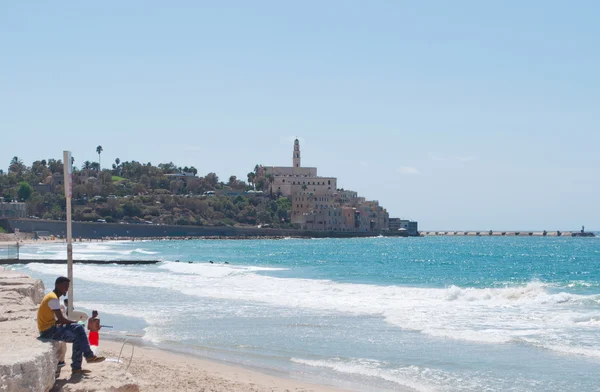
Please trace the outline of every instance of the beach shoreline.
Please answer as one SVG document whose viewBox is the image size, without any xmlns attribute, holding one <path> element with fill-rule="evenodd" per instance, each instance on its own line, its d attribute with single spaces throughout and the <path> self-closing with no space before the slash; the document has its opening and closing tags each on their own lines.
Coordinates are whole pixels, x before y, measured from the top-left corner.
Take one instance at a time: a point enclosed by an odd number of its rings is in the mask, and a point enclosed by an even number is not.
<svg viewBox="0 0 600 392">
<path fill-rule="evenodd" d="M 105 385 L 113 387 L 122 383 L 121 388 L 127 386 L 128 390 L 134 390 L 154 392 L 165 391 L 258 392 L 349 392 L 357 389 L 342 389 L 329 385 L 314 383 L 280 375 L 274 375 L 240 366 L 221 363 L 216 361 L 147 345 L 135 340 L 124 341 L 102 336 L 99 354 L 108 358 L 101 366 L 84 364 L 84 368 L 92 371 L 82 382 L 74 383 L 77 388 L 85 390 L 90 385 L 101 386 Z M 70 391 L 65 385 L 71 384 L 72 377 L 68 361 L 57 380 L 53 392 Z M 138 386 L 136 390 L 132 385 Z"/>
<path fill-rule="evenodd" d="M 67 365 L 58 371 L 54 378 L 47 380 L 53 387 L 48 390 L 55 392 L 88 391 L 134 392 L 139 391 L 203 391 L 226 392 L 341 392 L 357 389 L 342 389 L 322 383 L 307 381 L 282 374 L 276 375 L 239 366 L 226 364 L 189 354 L 177 352 L 147 344 L 137 339 L 130 339 L 123 349 L 124 341 L 103 334 L 99 354 L 108 357 L 105 362 L 98 364 L 83 364 L 83 368 L 92 372 L 87 376 L 72 375 L 70 368 L 71 344 L 67 344 Z M 39 342 L 35 322 L 36 310 L 43 295 L 49 288 L 44 289 L 42 282 L 27 275 L 0 268 L 0 288 L 4 296 L 0 303 L 11 315 L 7 320 L 0 319 L 0 344 L 5 352 L 11 351 L 12 355 L 0 361 L 0 389 L 10 391 L 13 386 L 5 384 L 6 377 L 28 384 L 29 377 L 40 378 L 39 372 L 28 372 L 33 369 L 44 368 L 44 374 L 51 378 L 58 359 L 57 347 Z M 22 341 L 18 347 L 13 347 L 16 338 Z M 116 361 L 121 353 L 123 361 Z M 35 388 L 45 389 L 39 380 L 40 385 Z"/>
</svg>

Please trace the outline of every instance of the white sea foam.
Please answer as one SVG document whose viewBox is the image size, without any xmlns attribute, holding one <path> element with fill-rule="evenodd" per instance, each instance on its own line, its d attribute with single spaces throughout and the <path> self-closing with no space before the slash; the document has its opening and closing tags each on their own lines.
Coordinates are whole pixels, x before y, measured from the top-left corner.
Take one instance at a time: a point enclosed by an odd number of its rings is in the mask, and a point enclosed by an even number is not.
<svg viewBox="0 0 600 392">
<path fill-rule="evenodd" d="M 124 249 L 125 246 L 129 246 L 132 242 L 124 241 L 111 241 L 110 243 L 106 242 L 75 242 L 73 245 L 74 253 L 78 260 L 107 260 L 124 257 L 125 258 L 136 259 L 136 254 L 143 255 L 155 254 L 158 253 L 141 248 L 131 249 Z M 25 259 L 38 259 L 63 260 L 67 258 L 66 248 L 63 243 L 50 243 L 41 245 L 36 244 L 32 245 L 25 245 L 20 248 L 20 258 Z"/>
<path fill-rule="evenodd" d="M 152 254 L 156 254 L 159 252 L 145 250 L 140 248 L 137 248 L 133 250 L 132 253 L 138 253 L 151 255 Z"/>
<path fill-rule="evenodd" d="M 298 358 L 291 358 L 292 362 L 313 367 L 330 369 L 340 373 L 351 375 L 358 375 L 377 378 L 422 392 L 465 391 L 477 391 L 482 390 L 483 386 L 482 380 L 474 374 L 460 375 L 436 369 L 415 366 L 389 367 L 387 363 L 371 359 L 357 358 L 344 359 L 340 358 L 333 358 L 322 360 L 310 360 Z"/>
<path fill-rule="evenodd" d="M 395 326 L 433 336 L 471 341 L 493 343 L 519 342 L 557 351 L 600 357 L 600 352 L 587 348 L 594 345 L 600 346 L 597 333 L 600 296 L 589 296 L 564 293 L 551 293 L 543 283 L 533 282 L 523 286 L 485 289 L 452 287 L 444 288 L 425 288 L 342 283 L 322 280 L 271 277 L 256 272 L 277 270 L 273 268 L 252 267 L 198 263 L 194 264 L 167 262 L 159 266 L 160 271 L 152 272 L 142 268 L 83 265 L 75 265 L 75 273 L 78 279 L 124 286 L 135 285 L 176 291 L 193 296 L 252 302 L 292 309 L 306 309 L 317 312 L 345 312 L 350 314 L 380 316 Z M 28 267 L 33 271 L 49 274 L 63 273 L 64 266 L 31 263 Z M 570 341 L 561 341 L 560 336 L 570 336 Z"/>
</svg>

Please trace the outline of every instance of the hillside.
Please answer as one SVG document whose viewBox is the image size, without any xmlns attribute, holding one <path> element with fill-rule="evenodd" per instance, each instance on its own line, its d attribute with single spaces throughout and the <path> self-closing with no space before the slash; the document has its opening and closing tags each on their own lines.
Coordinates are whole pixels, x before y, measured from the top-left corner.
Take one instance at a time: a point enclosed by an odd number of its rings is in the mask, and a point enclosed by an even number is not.
<svg viewBox="0 0 600 392">
<path fill-rule="evenodd" d="M 248 175 L 249 184 L 231 175 L 227 182 L 222 182 L 214 172 L 199 177 L 194 167 L 178 167 L 172 163 L 162 163 L 156 166 L 133 161 L 124 163 L 117 159 L 110 169 L 100 170 L 99 163 L 86 161 L 78 168 L 74 167 L 73 178 L 73 221 L 135 222 L 139 223 L 214 226 L 253 225 L 267 225 L 290 228 L 291 204 L 290 200 L 261 190 L 268 188 L 268 178 L 257 176 L 258 164 Z M 27 166 L 17 157 L 13 157 L 7 172 L 0 170 L 0 196 L 6 201 L 21 201 L 27 203 L 27 216 L 45 219 L 65 219 L 65 200 L 63 184 L 63 161 L 54 159 L 34 161 L 31 166 Z"/>
</svg>

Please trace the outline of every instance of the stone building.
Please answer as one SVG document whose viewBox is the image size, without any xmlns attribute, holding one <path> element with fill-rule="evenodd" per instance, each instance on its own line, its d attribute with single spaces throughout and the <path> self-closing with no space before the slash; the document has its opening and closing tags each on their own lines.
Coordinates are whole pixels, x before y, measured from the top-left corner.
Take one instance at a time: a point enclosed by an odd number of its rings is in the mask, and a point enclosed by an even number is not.
<svg viewBox="0 0 600 392">
<path fill-rule="evenodd" d="M 333 177 L 319 177 L 317 174 L 317 168 L 313 167 L 301 167 L 301 154 L 299 142 L 297 138 L 294 143 L 293 158 L 293 165 L 290 167 L 265 166 L 261 169 L 266 177 L 272 176 L 273 180 L 269 185 L 273 193 L 280 192 L 282 196 L 291 197 L 295 193 L 307 190 L 317 193 L 331 193 L 337 189 L 337 179 Z"/>
<path fill-rule="evenodd" d="M 309 230 L 342 231 L 358 231 L 362 232 L 387 230 L 389 222 L 389 216 L 386 210 L 381 207 L 377 201 L 368 201 L 354 191 L 337 189 L 337 179 L 333 177 L 321 177 L 317 175 L 317 167 L 301 167 L 301 155 L 299 142 L 296 138 L 294 145 L 292 167 L 262 167 L 259 174 L 273 179 L 269 182 L 273 193 L 280 192 L 282 196 L 289 197 L 292 203 L 292 213 L 291 222 L 299 225 L 302 229 Z"/>
<path fill-rule="evenodd" d="M 413 236 L 418 236 L 418 223 L 415 221 L 406 220 L 399 218 L 389 218 L 389 231 L 396 231 L 403 230 L 407 231 L 408 235 Z"/>
</svg>

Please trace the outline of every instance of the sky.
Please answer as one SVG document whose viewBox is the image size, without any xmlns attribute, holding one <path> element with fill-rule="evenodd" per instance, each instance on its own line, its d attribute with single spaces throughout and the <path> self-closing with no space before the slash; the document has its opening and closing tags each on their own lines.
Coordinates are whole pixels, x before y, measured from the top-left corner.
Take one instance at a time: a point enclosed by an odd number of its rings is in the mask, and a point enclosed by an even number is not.
<svg viewBox="0 0 600 392">
<path fill-rule="evenodd" d="M 71 150 L 77 164 L 97 160 L 96 145 L 103 145 L 102 167 L 109 167 L 115 159 L 157 163 L 172 161 L 179 166 L 195 166 L 201 174 L 216 172 L 224 181 L 232 174 L 244 179 L 256 164 L 291 166 L 294 137 L 300 138 L 304 166 L 317 166 L 320 175 L 337 177 L 339 186 L 380 202 L 393 216 L 416 220 L 423 230 L 576 230 L 582 226 L 600 231 L 600 23 L 600 3 L 595 1 L 345 1 L 128 1 L 90 2 L 0 2 L 0 168 L 6 170 L 13 155 L 30 165 L 36 159 L 61 158 L 63 150 Z"/>
</svg>

